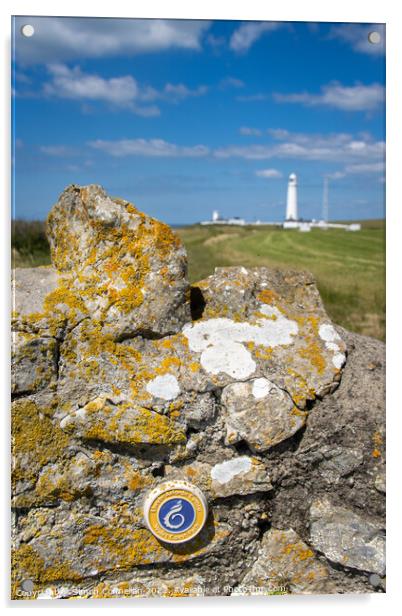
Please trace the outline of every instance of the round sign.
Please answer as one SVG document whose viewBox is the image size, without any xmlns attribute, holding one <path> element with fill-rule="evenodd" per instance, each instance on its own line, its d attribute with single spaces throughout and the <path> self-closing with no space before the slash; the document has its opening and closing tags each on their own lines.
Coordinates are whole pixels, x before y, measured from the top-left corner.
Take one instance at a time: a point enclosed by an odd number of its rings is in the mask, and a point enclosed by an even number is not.
<svg viewBox="0 0 402 616">
<path fill-rule="evenodd" d="M 146 525 L 155 536 L 162 541 L 176 544 L 188 541 L 197 535 L 204 526 L 208 512 L 207 500 L 201 490 L 196 486 L 186 481 L 167 481 L 160 484 L 146 495 L 143 508 Z"/>
</svg>

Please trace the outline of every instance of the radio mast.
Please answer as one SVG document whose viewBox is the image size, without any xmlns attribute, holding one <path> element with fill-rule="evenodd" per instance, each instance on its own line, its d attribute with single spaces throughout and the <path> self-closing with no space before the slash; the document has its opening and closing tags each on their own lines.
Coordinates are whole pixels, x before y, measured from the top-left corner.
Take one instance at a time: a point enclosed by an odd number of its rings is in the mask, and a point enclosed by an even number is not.
<svg viewBox="0 0 402 616">
<path fill-rule="evenodd" d="M 328 178 L 324 177 L 323 186 L 323 190 L 322 211 L 322 218 L 324 222 L 328 222 L 329 215 L 329 211 L 328 190 Z"/>
</svg>

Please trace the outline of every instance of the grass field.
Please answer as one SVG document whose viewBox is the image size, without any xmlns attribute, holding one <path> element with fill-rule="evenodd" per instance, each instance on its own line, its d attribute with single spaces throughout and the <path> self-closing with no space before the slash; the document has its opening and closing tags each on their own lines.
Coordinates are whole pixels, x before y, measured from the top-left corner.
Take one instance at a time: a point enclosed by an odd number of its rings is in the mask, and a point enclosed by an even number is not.
<svg viewBox="0 0 402 616">
<path fill-rule="evenodd" d="M 385 221 L 367 221 L 360 232 L 353 233 L 335 229 L 324 231 L 315 228 L 309 233 L 272 227 L 192 226 L 177 230 L 189 253 L 189 277 L 192 282 L 203 278 L 210 274 L 215 266 L 237 265 L 252 266 L 264 266 L 285 269 L 306 269 L 313 273 L 328 313 L 335 322 L 353 331 L 381 339 L 385 339 Z"/>
<path fill-rule="evenodd" d="M 327 311 L 334 321 L 350 330 L 384 340 L 385 334 L 385 221 L 364 221 L 362 231 L 353 233 L 335 229 L 324 231 L 315 228 L 309 233 L 301 233 L 295 230 L 284 230 L 274 227 L 192 226 L 175 229 L 185 244 L 189 258 L 189 276 L 191 283 L 210 275 L 216 266 L 240 265 L 249 266 L 264 266 L 285 269 L 306 269 L 314 274 Z M 41 222 L 25 223 L 18 220 L 13 229 L 13 260 L 16 267 L 29 267 L 50 263 L 49 251 Z"/>
</svg>

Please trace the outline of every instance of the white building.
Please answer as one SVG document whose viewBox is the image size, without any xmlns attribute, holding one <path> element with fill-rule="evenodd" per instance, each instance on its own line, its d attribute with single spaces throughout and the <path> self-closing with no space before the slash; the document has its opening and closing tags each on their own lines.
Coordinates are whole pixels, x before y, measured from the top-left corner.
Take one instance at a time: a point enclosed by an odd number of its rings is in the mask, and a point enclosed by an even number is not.
<svg viewBox="0 0 402 616">
<path fill-rule="evenodd" d="M 291 173 L 289 177 L 287 193 L 286 221 L 298 221 L 298 216 L 297 193 L 297 177 L 295 173 Z"/>
<path fill-rule="evenodd" d="M 297 185 L 297 177 L 295 173 L 291 173 L 289 177 L 287 191 L 286 217 L 283 224 L 283 228 L 288 229 L 300 229 L 300 223 L 298 215 Z"/>
<path fill-rule="evenodd" d="M 298 205 L 298 197 L 297 193 L 298 187 L 297 178 L 296 174 L 292 172 L 289 176 L 287 190 L 286 215 L 285 219 L 283 223 L 273 222 L 264 222 L 260 220 L 253 222 L 247 222 L 244 218 L 237 217 L 221 218 L 217 209 L 213 211 L 211 220 L 201 222 L 200 225 L 236 225 L 240 226 L 249 225 L 268 225 L 281 226 L 285 229 L 296 229 L 302 232 L 309 232 L 313 228 L 319 228 L 323 230 L 334 228 L 344 229 L 348 231 L 357 231 L 361 229 L 361 225 L 357 223 L 346 224 L 334 223 L 329 223 L 326 219 L 318 220 L 305 220 L 299 218 Z M 324 199 L 326 206 L 324 211 L 328 212 L 328 181 L 326 177 L 324 180 Z"/>
<path fill-rule="evenodd" d="M 338 228 L 350 231 L 357 231 L 361 229 L 361 225 L 357 223 L 348 224 L 330 223 L 324 219 L 319 221 L 311 220 L 307 221 L 299 218 L 298 211 L 297 186 L 297 177 L 295 173 L 291 173 L 289 177 L 287 191 L 286 217 L 282 227 L 285 229 L 297 229 L 302 232 L 308 232 L 315 227 L 324 230 L 331 228 Z M 328 179 L 324 178 L 324 199 L 326 206 L 325 211 L 328 212 Z"/>
</svg>

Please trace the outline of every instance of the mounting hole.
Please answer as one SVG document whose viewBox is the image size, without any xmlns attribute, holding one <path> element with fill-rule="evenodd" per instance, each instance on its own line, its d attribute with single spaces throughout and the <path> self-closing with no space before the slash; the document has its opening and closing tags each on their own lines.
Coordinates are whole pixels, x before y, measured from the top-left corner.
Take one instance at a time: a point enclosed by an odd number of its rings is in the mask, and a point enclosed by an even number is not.
<svg viewBox="0 0 402 616">
<path fill-rule="evenodd" d="M 381 41 L 381 37 L 380 33 L 376 31 L 373 31 L 368 34 L 368 39 L 371 44 L 379 44 Z"/>
<path fill-rule="evenodd" d="M 21 27 L 21 33 L 24 37 L 28 37 L 28 38 L 33 36 L 35 31 L 33 26 L 29 24 L 26 24 Z"/>
</svg>

